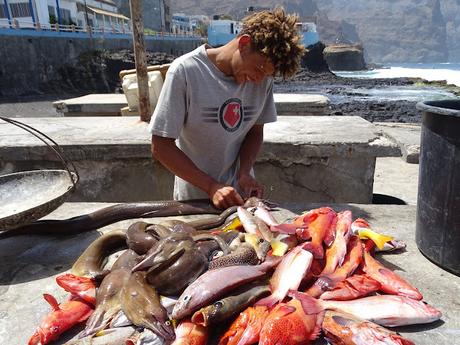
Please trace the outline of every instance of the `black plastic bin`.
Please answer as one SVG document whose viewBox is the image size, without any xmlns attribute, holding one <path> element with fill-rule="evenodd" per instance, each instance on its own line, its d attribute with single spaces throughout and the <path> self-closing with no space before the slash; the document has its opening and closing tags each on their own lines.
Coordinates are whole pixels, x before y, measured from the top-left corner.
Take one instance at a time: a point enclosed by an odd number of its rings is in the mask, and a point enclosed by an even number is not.
<svg viewBox="0 0 460 345">
<path fill-rule="evenodd" d="M 416 242 L 419 249 L 426 257 L 441 267 L 455 274 L 460 276 L 460 99 L 454 100 L 419 102 L 416 107 L 423 112 L 422 119 L 421 144 L 419 166 L 419 177 L 416 226 Z"/>
</svg>

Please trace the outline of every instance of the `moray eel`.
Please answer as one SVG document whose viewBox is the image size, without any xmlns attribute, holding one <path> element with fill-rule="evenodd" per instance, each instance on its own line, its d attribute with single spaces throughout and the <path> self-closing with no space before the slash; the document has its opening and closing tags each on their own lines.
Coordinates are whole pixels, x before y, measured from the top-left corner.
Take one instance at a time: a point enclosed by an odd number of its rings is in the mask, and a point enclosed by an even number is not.
<svg viewBox="0 0 460 345">
<path fill-rule="evenodd" d="M 259 283 L 258 285 L 252 284 L 239 289 L 228 296 L 215 302 L 207 307 L 202 308 L 194 313 L 191 319 L 192 322 L 206 327 L 210 325 L 216 325 L 229 319 L 233 316 L 241 312 L 260 298 L 266 295 L 269 295 L 271 291 L 269 285 Z"/>
<path fill-rule="evenodd" d="M 6 237 L 25 234 L 67 236 L 97 229 L 102 227 L 122 220 L 140 218 L 147 218 L 186 215 L 211 214 L 219 214 L 221 211 L 213 207 L 208 199 L 201 199 L 199 200 L 191 200 L 175 201 L 171 200 L 140 203 L 122 203 L 106 207 L 85 215 L 78 216 L 63 220 L 42 220 L 36 221 L 24 226 L 3 232 L 0 237 Z"/>
<path fill-rule="evenodd" d="M 143 222 L 135 222 L 129 226 L 126 232 L 126 241 L 128 248 L 133 249 L 137 254 L 143 255 L 159 241 L 161 237 L 168 236 L 171 232 L 167 229 L 161 225 L 151 224 Z"/>
<path fill-rule="evenodd" d="M 103 269 L 106 258 L 117 249 L 126 247 L 126 235 L 124 231 L 118 230 L 114 230 L 102 235 L 102 236 L 93 241 L 80 256 L 71 268 L 71 273 L 77 276 L 82 276 L 97 279 L 99 279 L 109 272 Z"/>
<path fill-rule="evenodd" d="M 128 281 L 121 291 L 121 303 L 123 311 L 130 321 L 135 325 L 141 327 L 145 327 L 167 340 L 174 340 L 174 330 L 172 325 L 168 318 L 166 309 L 161 305 L 159 296 L 154 288 L 148 284 L 145 278 L 145 272 L 135 272 L 130 277 Z"/>
<path fill-rule="evenodd" d="M 251 244 L 243 243 L 237 247 L 235 251 L 227 255 L 222 256 L 213 260 L 209 264 L 209 270 L 230 266 L 237 265 L 245 265 L 243 264 L 251 265 L 255 265 L 260 261 L 255 250 Z"/>
<path fill-rule="evenodd" d="M 127 269 L 131 270 L 138 262 L 140 257 L 136 252 L 130 249 L 128 249 L 123 252 L 117 259 L 113 264 L 111 268 L 111 271 L 119 269 Z"/>
<path fill-rule="evenodd" d="M 112 319 L 122 308 L 120 296 L 121 296 L 121 291 L 123 287 L 128 281 L 131 275 L 131 271 L 127 268 L 123 269 L 112 270 L 103 280 L 100 286 L 97 290 L 96 297 L 96 308 L 94 312 L 88 320 L 86 324 L 86 327 L 79 336 L 81 338 L 94 334 L 107 327 Z"/>
</svg>

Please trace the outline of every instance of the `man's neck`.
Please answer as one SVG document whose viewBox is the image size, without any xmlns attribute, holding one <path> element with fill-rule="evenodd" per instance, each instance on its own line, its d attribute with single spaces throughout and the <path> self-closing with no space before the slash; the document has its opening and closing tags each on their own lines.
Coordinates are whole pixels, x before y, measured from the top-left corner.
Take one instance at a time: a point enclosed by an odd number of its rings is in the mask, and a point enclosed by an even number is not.
<svg viewBox="0 0 460 345">
<path fill-rule="evenodd" d="M 233 54 L 238 47 L 238 42 L 234 39 L 225 45 L 217 48 L 207 48 L 206 51 L 209 58 L 214 65 L 223 73 L 228 76 L 232 76 L 233 74 L 232 66 L 231 62 L 232 60 Z"/>
</svg>

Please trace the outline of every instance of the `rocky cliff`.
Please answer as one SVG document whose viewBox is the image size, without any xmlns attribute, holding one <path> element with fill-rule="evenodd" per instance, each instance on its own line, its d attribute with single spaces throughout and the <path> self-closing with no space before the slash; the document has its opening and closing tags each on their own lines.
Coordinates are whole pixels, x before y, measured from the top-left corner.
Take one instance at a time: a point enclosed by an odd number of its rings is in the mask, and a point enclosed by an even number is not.
<svg viewBox="0 0 460 345">
<path fill-rule="evenodd" d="M 290 11 L 296 11 L 302 16 L 309 16 L 314 14 L 318 16 L 318 30 L 321 39 L 327 43 L 351 43 L 362 42 L 367 60 L 375 62 L 443 62 L 448 61 L 459 62 L 460 56 L 460 0 L 319 0 L 257 1 L 249 3 L 241 0 L 231 0 L 224 2 L 216 0 L 177 0 L 171 4 L 174 12 L 182 11 L 188 13 L 195 14 L 204 13 L 210 15 L 224 13 L 233 15 L 237 20 L 241 18 L 247 6 L 255 6 L 268 7 L 281 4 Z"/>
</svg>

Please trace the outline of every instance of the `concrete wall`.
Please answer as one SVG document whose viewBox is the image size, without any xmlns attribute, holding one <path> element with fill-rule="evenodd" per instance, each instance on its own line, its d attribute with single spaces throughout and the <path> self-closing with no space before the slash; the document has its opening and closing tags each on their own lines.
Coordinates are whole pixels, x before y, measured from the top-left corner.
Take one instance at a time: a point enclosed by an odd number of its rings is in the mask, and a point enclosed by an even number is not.
<svg viewBox="0 0 460 345">
<path fill-rule="evenodd" d="M 84 33 L 53 33 L 32 31 L 28 34 L 10 35 L 1 32 L 6 30 L 0 30 L 0 92 L 0 96 L 14 96 L 40 92 L 40 86 L 59 77 L 58 72 L 59 68 L 67 64 L 75 64 L 79 55 L 92 50 L 111 50 L 132 49 L 133 45 L 132 40 L 129 35 L 115 35 L 121 38 L 104 38 L 98 37 L 90 38 Z M 192 50 L 201 44 L 200 40 L 195 38 L 161 37 L 148 37 L 146 41 L 146 49 L 155 52 L 164 52 L 175 55 L 181 55 Z"/>
</svg>

